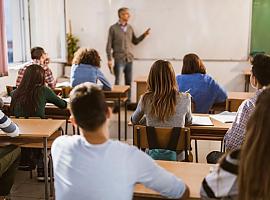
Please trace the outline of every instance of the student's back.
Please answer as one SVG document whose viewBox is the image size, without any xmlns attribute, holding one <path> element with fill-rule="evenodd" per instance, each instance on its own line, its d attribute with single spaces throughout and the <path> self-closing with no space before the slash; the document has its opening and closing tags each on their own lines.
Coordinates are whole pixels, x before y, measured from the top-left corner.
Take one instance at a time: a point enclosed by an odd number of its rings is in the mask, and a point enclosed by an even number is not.
<svg viewBox="0 0 270 200">
<path fill-rule="evenodd" d="M 101 73 L 100 66 L 100 62 L 101 60 L 99 55 L 97 51 L 93 49 L 81 48 L 75 54 L 75 56 L 73 60 L 73 64 L 71 70 L 71 76 L 70 78 L 71 86 L 74 87 L 82 83 L 89 82 L 95 83 L 96 84 L 99 80 L 103 85 L 103 90 L 111 90 L 111 85 L 102 72 Z"/>
<path fill-rule="evenodd" d="M 216 103 L 225 102 L 227 97 L 226 91 L 210 76 L 206 74 L 205 68 L 202 62 L 199 57 L 195 54 L 188 54 L 183 58 L 183 63 L 182 74 L 176 77 L 178 85 L 179 92 L 184 92 L 188 91 L 191 95 L 195 104 L 195 113 L 208 113 L 212 106 Z"/>
<path fill-rule="evenodd" d="M 158 60 L 152 65 L 147 82 L 148 87 L 147 92 L 143 95 L 138 104 L 137 108 L 133 114 L 131 118 L 132 123 L 136 124 L 140 123 L 148 126 L 159 127 L 184 127 L 186 123 L 191 123 L 191 98 L 189 94 L 185 93 L 178 93 L 177 86 L 175 76 L 172 65 L 168 61 Z"/>
<path fill-rule="evenodd" d="M 171 175 L 168 177 L 163 177 L 163 169 L 160 168 L 156 170 L 154 161 L 136 148 L 122 143 L 118 141 L 109 140 L 105 143 L 98 145 L 89 144 L 82 136 L 65 136 L 55 140 L 52 150 L 52 153 L 56 164 L 54 170 L 56 171 L 55 176 L 56 197 L 60 200 L 63 199 L 82 199 L 80 200 L 89 199 L 112 199 L 123 200 L 132 199 L 134 185 L 140 182 L 145 184 L 146 186 L 158 189 L 165 194 L 173 194 L 177 196 L 184 192 L 184 188 L 181 190 L 182 185 Z M 168 180 L 172 183 L 178 185 L 178 187 L 172 187 L 166 191 L 161 189 Z M 154 176 L 161 176 L 158 181 L 152 182 Z"/>
<path fill-rule="evenodd" d="M 46 103 L 52 103 L 58 107 L 63 108 L 67 108 L 67 103 L 56 95 L 52 90 L 45 85 L 45 71 L 41 66 L 37 65 L 31 65 L 26 68 L 22 81 L 20 85 L 16 90 L 12 92 L 11 97 L 12 95 L 11 107 L 12 113 L 17 117 L 38 117 L 45 118 L 45 109 Z"/>
</svg>

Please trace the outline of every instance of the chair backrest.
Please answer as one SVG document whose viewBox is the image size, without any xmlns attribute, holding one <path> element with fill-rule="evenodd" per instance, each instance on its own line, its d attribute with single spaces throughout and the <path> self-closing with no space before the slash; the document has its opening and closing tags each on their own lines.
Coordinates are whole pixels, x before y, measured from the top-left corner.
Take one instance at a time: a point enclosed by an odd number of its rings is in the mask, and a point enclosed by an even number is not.
<svg viewBox="0 0 270 200">
<path fill-rule="evenodd" d="M 140 149 L 145 149 L 150 148 L 149 141 L 148 142 L 149 137 L 147 135 L 147 126 L 138 125 L 134 125 L 134 129 L 133 144 L 139 148 Z M 155 147 L 151 146 L 152 150 L 153 148 L 160 149 L 168 149 L 168 145 L 172 136 L 173 132 L 173 128 L 160 128 L 156 127 L 155 129 L 156 137 L 156 142 L 157 146 Z M 178 151 L 185 151 L 186 156 L 187 155 L 187 151 L 190 150 L 190 129 L 188 128 L 179 128 L 179 137 L 177 145 L 175 150 Z"/>
</svg>

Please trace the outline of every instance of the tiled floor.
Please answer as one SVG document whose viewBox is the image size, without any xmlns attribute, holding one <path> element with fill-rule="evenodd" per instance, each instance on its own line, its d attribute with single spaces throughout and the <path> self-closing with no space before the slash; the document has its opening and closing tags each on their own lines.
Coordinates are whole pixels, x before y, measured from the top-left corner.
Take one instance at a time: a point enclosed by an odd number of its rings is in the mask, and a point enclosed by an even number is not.
<svg viewBox="0 0 270 200">
<path fill-rule="evenodd" d="M 35 180 L 36 175 L 34 171 L 33 176 L 31 180 L 29 172 L 19 171 L 18 170 L 16 177 L 15 183 L 12 189 L 10 197 L 11 197 L 11 200 L 34 200 L 43 199 L 44 195 L 44 183 L 37 182 L 36 178 Z M 199 157 L 199 162 L 206 162 L 205 158 L 208 153 L 213 150 L 219 150 L 220 148 L 220 142 L 206 141 L 198 141 Z M 110 124 L 110 128 L 111 138 L 116 139 L 117 139 L 118 135 L 118 126 L 117 121 L 118 117 L 115 113 L 112 117 Z M 132 128 L 128 126 L 128 138 L 127 142 L 132 145 Z M 124 120 L 123 119 L 121 122 L 122 130 L 121 128 L 122 139 L 124 136 Z M 131 116 L 132 112 L 128 112 L 128 119 L 130 119 L 130 114 Z M 193 151 L 194 150 L 194 142 L 192 142 Z M 122 114 L 122 119 L 124 118 L 124 113 L 120 113 Z M 68 128 L 70 128 L 69 132 L 71 133 L 71 127 Z M 193 153 L 195 156 L 194 151 Z"/>
</svg>

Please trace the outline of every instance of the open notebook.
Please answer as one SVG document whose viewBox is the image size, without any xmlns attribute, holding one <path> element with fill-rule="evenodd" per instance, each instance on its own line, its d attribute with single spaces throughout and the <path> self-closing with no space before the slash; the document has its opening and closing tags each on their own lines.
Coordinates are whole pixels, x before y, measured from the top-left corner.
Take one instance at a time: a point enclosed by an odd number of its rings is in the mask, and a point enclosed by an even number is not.
<svg viewBox="0 0 270 200">
<path fill-rule="evenodd" d="M 193 114 L 192 119 L 192 125 L 205 126 L 213 126 L 213 124 L 210 118 L 211 117 L 205 116 L 194 116 Z"/>
<path fill-rule="evenodd" d="M 234 122 L 234 121 L 236 117 L 236 112 L 231 112 L 225 111 L 223 112 L 215 115 L 211 115 L 211 119 L 212 118 L 219 121 L 223 123 L 230 123 Z"/>
</svg>

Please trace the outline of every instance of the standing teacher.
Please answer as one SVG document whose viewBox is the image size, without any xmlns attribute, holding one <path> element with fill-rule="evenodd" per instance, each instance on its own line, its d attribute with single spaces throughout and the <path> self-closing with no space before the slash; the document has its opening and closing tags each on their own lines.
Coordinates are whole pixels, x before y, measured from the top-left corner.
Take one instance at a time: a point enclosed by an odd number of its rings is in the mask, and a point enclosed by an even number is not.
<svg viewBox="0 0 270 200">
<path fill-rule="evenodd" d="M 124 73 L 125 79 L 125 85 L 131 86 L 132 78 L 132 67 L 133 55 L 131 52 L 132 44 L 136 45 L 140 43 L 149 33 L 150 29 L 147 29 L 141 36 L 137 37 L 135 35 L 132 26 L 127 23 L 130 17 L 129 9 L 124 7 L 118 10 L 119 21 L 110 27 L 109 32 L 106 50 L 108 61 L 108 66 L 110 70 L 115 76 L 115 85 L 119 85 L 119 80 L 121 71 L 125 72 Z M 128 102 L 130 102 L 131 98 L 131 91 L 129 91 Z M 112 56 L 114 59 L 114 67 L 113 65 Z M 113 54 L 112 52 L 113 49 Z"/>
</svg>

